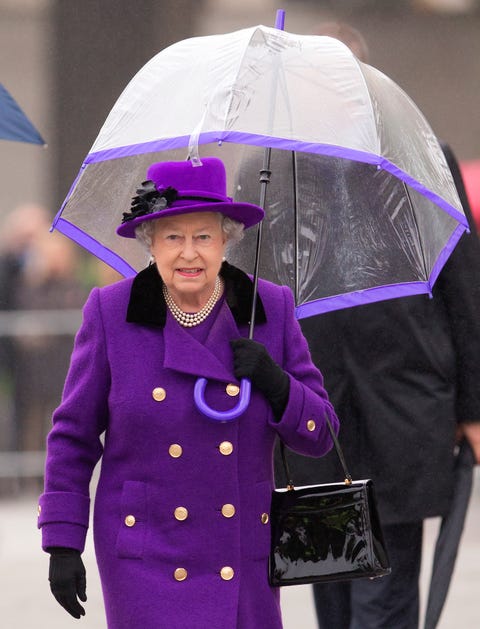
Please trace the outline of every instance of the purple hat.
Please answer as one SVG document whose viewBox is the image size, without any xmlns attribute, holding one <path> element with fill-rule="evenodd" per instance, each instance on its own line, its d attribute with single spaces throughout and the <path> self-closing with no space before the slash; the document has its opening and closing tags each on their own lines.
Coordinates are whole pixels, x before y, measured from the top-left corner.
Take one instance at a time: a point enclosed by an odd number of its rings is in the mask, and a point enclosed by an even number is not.
<svg viewBox="0 0 480 629">
<path fill-rule="evenodd" d="M 260 222 L 264 216 L 264 211 L 258 206 L 247 203 L 237 203 L 226 195 L 226 174 L 223 162 L 215 157 L 202 158 L 202 166 L 196 166 L 190 161 L 153 163 L 147 170 L 147 179 L 137 191 L 137 196 L 132 199 L 130 212 L 124 212 L 122 223 L 117 229 L 117 234 L 124 237 L 135 238 L 135 227 L 144 222 L 164 217 L 194 212 L 219 212 L 241 223 L 248 228 Z"/>
</svg>

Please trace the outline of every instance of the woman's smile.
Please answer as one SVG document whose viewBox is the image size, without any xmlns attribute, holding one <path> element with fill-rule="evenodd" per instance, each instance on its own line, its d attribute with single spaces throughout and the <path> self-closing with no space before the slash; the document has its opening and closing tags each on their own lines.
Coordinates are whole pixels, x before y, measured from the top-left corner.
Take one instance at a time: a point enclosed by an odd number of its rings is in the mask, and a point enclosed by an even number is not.
<svg viewBox="0 0 480 629">
<path fill-rule="evenodd" d="M 179 268 L 175 270 L 181 275 L 187 277 L 197 277 L 202 273 L 203 269 L 199 268 Z"/>
</svg>

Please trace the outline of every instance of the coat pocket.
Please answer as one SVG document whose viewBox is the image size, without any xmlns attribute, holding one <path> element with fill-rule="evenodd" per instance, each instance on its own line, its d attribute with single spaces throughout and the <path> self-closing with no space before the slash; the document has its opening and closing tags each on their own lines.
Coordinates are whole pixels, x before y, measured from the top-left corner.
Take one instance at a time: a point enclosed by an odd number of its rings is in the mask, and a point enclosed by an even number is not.
<svg viewBox="0 0 480 629">
<path fill-rule="evenodd" d="M 117 555 L 122 558 L 126 558 L 139 559 L 143 558 L 147 524 L 147 490 L 146 483 L 137 481 L 125 481 L 122 488 L 121 507 L 121 519 L 119 531 L 117 538 L 116 549 Z"/>
</svg>

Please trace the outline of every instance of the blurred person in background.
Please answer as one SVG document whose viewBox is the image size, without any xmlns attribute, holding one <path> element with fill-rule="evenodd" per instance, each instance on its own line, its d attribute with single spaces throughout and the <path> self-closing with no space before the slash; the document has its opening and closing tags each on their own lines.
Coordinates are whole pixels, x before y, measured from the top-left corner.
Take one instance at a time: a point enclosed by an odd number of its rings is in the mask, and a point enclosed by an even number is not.
<svg viewBox="0 0 480 629">
<path fill-rule="evenodd" d="M 24 204 L 12 210 L 6 215 L 0 237 L 0 310 L 11 310 L 15 308 L 15 300 L 17 279 L 28 259 L 32 245 L 37 237 L 41 234 L 48 231 L 50 224 L 50 218 L 46 208 L 38 204 Z"/>
<path fill-rule="evenodd" d="M 309 344 L 313 360 L 325 377 L 325 384 L 342 424 L 340 439 L 353 477 L 373 479 L 379 503 L 380 515 L 392 568 L 392 574 L 372 581 L 364 579 L 347 582 L 314 585 L 314 597 L 319 626 L 323 629 L 415 629 L 419 620 L 419 585 L 424 519 L 448 514 L 452 494 L 455 442 L 463 437 L 468 439 L 475 453 L 476 461 L 480 463 L 480 247 L 457 163 L 450 149 L 444 144 L 443 148 L 473 233 L 463 235 L 433 287 L 433 300 L 425 295 L 403 298 L 354 307 L 301 320 L 302 330 Z M 318 460 L 291 455 L 298 486 L 343 479 L 336 455 L 330 454 Z M 368 50 L 363 38 L 357 30 L 344 23 L 324 23 L 314 33 L 334 37 L 344 42 L 361 61 L 368 62 Z M 280 458 L 277 454 L 275 465 L 279 484 L 283 483 L 283 471 Z"/>
<path fill-rule="evenodd" d="M 81 308 L 87 293 L 78 279 L 79 271 L 79 262 L 74 244 L 58 233 L 49 233 L 50 217 L 46 208 L 37 204 L 26 204 L 14 209 L 6 218 L 1 241 L 0 272 L 0 305 L 2 310 L 13 312 L 52 311 L 52 318 L 44 323 L 49 329 L 43 332 L 41 314 L 35 321 L 36 333 L 30 329 L 2 338 L 2 369 L 9 386 L 10 403 L 6 449 L 18 451 L 43 451 L 52 413 L 60 396 L 73 342 L 73 334 L 56 333 L 53 318 L 56 310 Z M 35 481 L 24 481 L 29 486 Z"/>
<path fill-rule="evenodd" d="M 0 234 L 0 311 L 8 313 L 17 309 L 17 293 L 25 266 L 31 254 L 32 247 L 35 240 L 41 233 L 47 233 L 50 223 L 48 210 L 40 204 L 29 203 L 20 205 L 6 214 Z M 13 450 L 17 448 L 17 433 L 13 419 L 15 376 L 15 339 L 9 335 L 9 326 L 5 323 L 0 341 L 0 375 L 4 397 L 1 411 L 4 429 L 2 433 L 0 450 Z"/>
<path fill-rule="evenodd" d="M 478 9 L 479 5 L 478 0 L 411 0 L 411 4 L 413 8 L 419 11 L 451 15 L 457 15 L 468 14 Z"/>
<path fill-rule="evenodd" d="M 95 285 L 100 286 L 105 286 L 119 281 L 125 278 L 117 271 L 102 261 L 96 259 L 94 260 L 95 266 L 93 270 L 95 281 Z"/>
<path fill-rule="evenodd" d="M 45 441 L 50 425 L 51 416 L 61 394 L 73 344 L 73 333 L 56 332 L 49 323 L 49 330 L 43 334 L 40 324 L 38 334 L 17 335 L 13 340 L 15 362 L 13 369 L 15 386 L 14 405 L 15 423 L 17 434 L 17 449 L 21 451 L 42 451 L 45 447 Z M 80 309 L 87 295 L 86 289 L 79 280 L 80 265 L 76 247 L 72 242 L 58 232 L 49 233 L 48 229 L 38 233 L 31 244 L 28 256 L 17 279 L 15 294 L 15 306 L 18 311 L 51 311 L 52 322 L 56 311 Z"/>
</svg>

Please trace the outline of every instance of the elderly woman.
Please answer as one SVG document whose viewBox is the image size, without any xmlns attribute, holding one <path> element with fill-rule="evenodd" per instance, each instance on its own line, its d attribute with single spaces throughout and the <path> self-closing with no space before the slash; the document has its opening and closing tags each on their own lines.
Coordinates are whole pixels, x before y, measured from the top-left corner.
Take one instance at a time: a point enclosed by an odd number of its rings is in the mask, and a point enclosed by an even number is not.
<svg viewBox="0 0 480 629">
<path fill-rule="evenodd" d="M 204 158 L 202 166 L 194 167 L 189 161 L 152 164 L 117 234 L 147 243 L 155 262 L 132 279 L 92 291 L 84 309 L 84 319 L 76 340 L 61 404 L 55 412 L 49 437 L 44 495 L 40 499 L 39 521 L 45 550 L 51 554 L 49 581 L 57 601 L 76 619 L 84 614 L 85 572 L 81 558 L 89 521 L 89 484 L 94 466 L 103 457 L 94 510 L 94 539 L 109 629 L 172 629 L 190 627 L 197 629 L 276 629 L 282 627 L 278 591 L 269 586 L 267 561 L 270 547 L 269 512 L 272 487 L 272 454 L 276 435 L 297 452 L 312 456 L 323 456 L 332 445 L 325 419 L 327 414 L 337 431 L 338 422 L 294 315 L 293 299 L 289 289 L 259 280 L 255 342 L 247 339 L 253 288 L 251 278 L 223 260 L 227 243 L 263 218 L 263 210 L 255 205 L 236 203 L 227 197 L 224 164 L 216 158 Z M 194 386 L 199 376 L 207 378 L 206 403 L 222 412 L 235 406 L 241 377 L 252 381 L 252 398 L 246 412 L 231 422 L 212 421 L 199 411 L 194 401 Z"/>
</svg>

